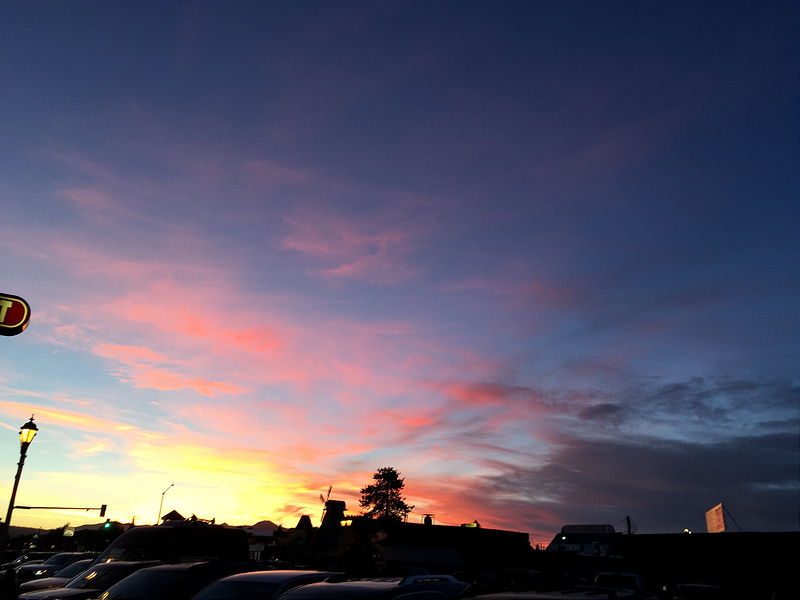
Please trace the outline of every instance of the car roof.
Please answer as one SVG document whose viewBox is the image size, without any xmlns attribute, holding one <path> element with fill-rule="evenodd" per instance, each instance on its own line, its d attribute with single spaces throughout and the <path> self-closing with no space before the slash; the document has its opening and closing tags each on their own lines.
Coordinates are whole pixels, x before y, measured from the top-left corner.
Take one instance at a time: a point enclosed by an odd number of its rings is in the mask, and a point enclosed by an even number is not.
<svg viewBox="0 0 800 600">
<path fill-rule="evenodd" d="M 204 565 L 211 564 L 211 561 L 187 561 L 185 562 L 163 563 L 154 565 L 141 570 L 150 572 L 153 571 L 172 571 L 189 570 Z"/>
<path fill-rule="evenodd" d="M 314 583 L 291 590 L 284 595 L 286 599 L 295 597 L 306 598 L 346 598 L 350 599 L 380 596 L 384 591 L 398 586 L 399 580 L 394 583 L 377 581 L 371 581 L 327 582 Z"/>
<path fill-rule="evenodd" d="M 317 575 L 322 575 L 333 576 L 343 574 L 340 572 L 332 572 L 313 570 L 266 570 L 262 571 L 257 571 L 241 573 L 227 576 L 218 581 L 248 581 L 271 582 L 280 582 L 293 577 L 303 577 Z"/>
<path fill-rule="evenodd" d="M 161 564 L 161 561 L 155 560 L 148 560 L 146 561 L 112 561 L 93 563 L 90 568 L 95 569 L 111 570 L 116 569 L 124 569 L 133 566 L 144 568 L 150 566 L 157 566 Z"/>
<path fill-rule="evenodd" d="M 441 594 L 442 598 L 453 595 L 459 596 L 463 589 L 459 591 L 452 589 L 462 584 L 466 589 L 467 585 L 449 576 L 439 575 L 426 575 L 421 576 L 382 578 L 371 578 L 342 581 L 313 583 L 287 592 L 282 598 L 337 598 L 341 599 L 362 598 L 390 598 L 403 597 L 407 594 L 411 597 L 418 593 L 430 596 Z M 443 584 L 439 590 L 436 589 L 436 584 Z"/>
</svg>

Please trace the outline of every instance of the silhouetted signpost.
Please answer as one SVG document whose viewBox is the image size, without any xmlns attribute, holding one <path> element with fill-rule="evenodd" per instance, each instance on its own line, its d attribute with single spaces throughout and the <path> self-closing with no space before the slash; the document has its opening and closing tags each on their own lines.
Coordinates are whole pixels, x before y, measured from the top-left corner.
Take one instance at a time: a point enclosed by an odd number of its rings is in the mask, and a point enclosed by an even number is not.
<svg viewBox="0 0 800 600">
<path fill-rule="evenodd" d="M 33 509 L 54 510 L 82 510 L 89 511 L 98 510 L 100 518 L 104 517 L 108 506 L 104 504 L 99 507 L 74 507 L 52 506 L 15 506 L 14 509 L 22 509 L 29 510 Z"/>
<path fill-rule="evenodd" d="M 0 335 L 7 336 L 14 336 L 24 331 L 28 324 L 30 317 L 31 310 L 29 305 L 23 298 L 13 295 L 0 293 Z"/>
</svg>

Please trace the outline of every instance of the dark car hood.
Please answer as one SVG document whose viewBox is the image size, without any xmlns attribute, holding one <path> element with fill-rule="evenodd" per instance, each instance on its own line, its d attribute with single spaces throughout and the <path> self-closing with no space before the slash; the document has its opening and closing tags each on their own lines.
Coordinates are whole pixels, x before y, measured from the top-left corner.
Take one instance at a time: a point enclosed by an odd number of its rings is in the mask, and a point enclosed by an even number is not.
<svg viewBox="0 0 800 600">
<path fill-rule="evenodd" d="M 49 600 L 53 598 L 69 598 L 76 600 L 94 598 L 105 590 L 99 589 L 75 588 L 68 588 L 62 587 L 60 588 L 50 588 L 33 592 L 25 593 L 19 596 L 20 600 Z"/>
<path fill-rule="evenodd" d="M 20 593 L 24 593 L 61 587 L 73 579 L 72 577 L 45 577 L 47 578 L 35 579 L 20 584 Z"/>
</svg>

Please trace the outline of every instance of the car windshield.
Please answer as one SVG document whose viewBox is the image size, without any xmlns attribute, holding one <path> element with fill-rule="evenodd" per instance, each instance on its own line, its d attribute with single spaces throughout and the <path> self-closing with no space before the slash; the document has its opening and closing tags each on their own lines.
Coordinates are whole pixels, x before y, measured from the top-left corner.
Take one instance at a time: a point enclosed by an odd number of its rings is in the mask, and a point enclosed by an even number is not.
<svg viewBox="0 0 800 600">
<path fill-rule="evenodd" d="M 234 600 L 257 599 L 271 599 L 278 586 L 276 583 L 269 582 L 247 581 L 233 581 L 220 581 L 211 585 L 196 595 L 192 600 Z"/>
<path fill-rule="evenodd" d="M 112 563 L 107 563 L 98 565 L 91 569 L 87 569 L 68 583 L 64 586 L 75 589 L 107 589 L 131 573 L 131 568 L 114 568 L 117 566 Z"/>
<path fill-rule="evenodd" d="M 59 577 L 70 578 L 80 574 L 87 569 L 92 560 L 83 560 L 82 561 L 78 561 L 71 564 L 58 571 L 57 576 Z"/>
</svg>

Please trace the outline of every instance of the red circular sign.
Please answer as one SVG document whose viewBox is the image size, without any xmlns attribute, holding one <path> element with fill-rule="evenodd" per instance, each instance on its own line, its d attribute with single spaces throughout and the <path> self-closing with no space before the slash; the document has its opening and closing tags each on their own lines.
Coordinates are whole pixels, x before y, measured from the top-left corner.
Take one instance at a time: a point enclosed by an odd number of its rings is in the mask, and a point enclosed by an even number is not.
<svg viewBox="0 0 800 600">
<path fill-rule="evenodd" d="M 7 336 L 11 336 L 19 334 L 27 327 L 30 317 L 31 312 L 30 307 L 26 301 L 18 296 L 0 293 L 0 335 Z"/>
</svg>

